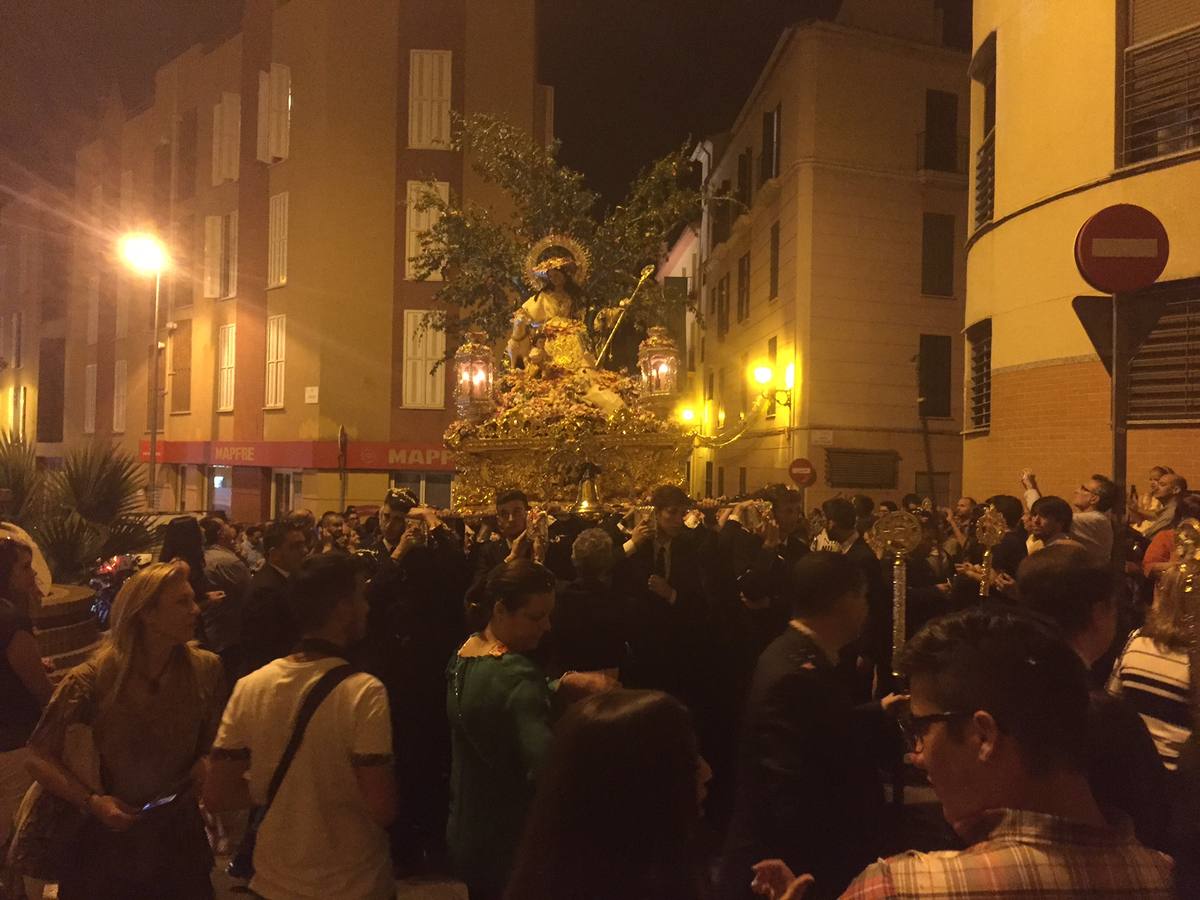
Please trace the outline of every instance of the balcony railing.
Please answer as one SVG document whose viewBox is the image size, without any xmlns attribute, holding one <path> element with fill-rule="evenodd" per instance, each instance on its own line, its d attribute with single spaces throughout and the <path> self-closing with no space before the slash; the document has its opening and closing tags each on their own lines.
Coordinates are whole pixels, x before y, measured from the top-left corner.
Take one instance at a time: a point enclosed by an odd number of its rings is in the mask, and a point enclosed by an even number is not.
<svg viewBox="0 0 1200 900">
<path fill-rule="evenodd" d="M 1195 148 L 1200 146 L 1200 25 L 1147 44 L 1126 49 L 1124 56 L 1124 112 L 1121 163 L 1127 165 Z"/>
<path fill-rule="evenodd" d="M 994 212 L 995 166 L 995 130 L 993 129 L 982 142 L 977 152 L 976 169 L 975 226 L 979 227 L 992 220 Z"/>
</svg>

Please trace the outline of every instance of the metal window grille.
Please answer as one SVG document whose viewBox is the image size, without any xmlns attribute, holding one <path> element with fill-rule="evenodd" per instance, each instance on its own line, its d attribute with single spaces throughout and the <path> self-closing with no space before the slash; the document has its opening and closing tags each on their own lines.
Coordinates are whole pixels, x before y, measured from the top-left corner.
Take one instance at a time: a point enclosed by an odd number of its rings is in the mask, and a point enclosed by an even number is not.
<svg viewBox="0 0 1200 900">
<path fill-rule="evenodd" d="M 1126 49 L 1124 53 L 1124 95 L 1122 149 L 1122 164 L 1126 165 L 1200 147 L 1200 24 L 1163 38 Z"/>
<path fill-rule="evenodd" d="M 826 479 L 829 487 L 896 489 L 898 484 L 898 474 L 899 454 L 894 451 L 855 450 L 826 448 Z"/>
<path fill-rule="evenodd" d="M 970 413 L 970 429 L 975 430 L 986 430 L 990 428 L 991 412 L 991 365 L 992 327 L 990 319 L 977 324 L 966 332 L 970 349 L 969 391 L 968 402 Z"/>
<path fill-rule="evenodd" d="M 1130 394 L 1128 421 L 1149 424 L 1159 422 L 1200 421 L 1200 296 L 1170 302 L 1155 328 L 1143 343 L 1130 365 Z"/>
</svg>

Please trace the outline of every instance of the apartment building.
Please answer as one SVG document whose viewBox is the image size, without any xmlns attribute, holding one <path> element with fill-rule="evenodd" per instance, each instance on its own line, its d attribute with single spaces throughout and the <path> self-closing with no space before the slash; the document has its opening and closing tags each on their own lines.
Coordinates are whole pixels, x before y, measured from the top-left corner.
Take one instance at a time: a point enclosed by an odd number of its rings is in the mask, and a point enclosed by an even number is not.
<svg viewBox="0 0 1200 900">
<path fill-rule="evenodd" d="M 0 315 L 15 331 L 2 338 L 62 376 L 27 380 L 21 362 L 0 373 L 0 390 L 10 392 L 8 427 L 25 432 L 49 460 L 77 441 L 112 441 L 149 460 L 150 404 L 158 402 L 158 505 L 161 510 L 225 509 L 236 519 L 259 520 L 300 505 L 320 511 L 347 503 L 377 503 L 390 483 L 413 487 L 429 504 L 449 505 L 453 463 L 440 438 L 453 414 L 447 369 L 431 371 L 445 349 L 443 335 L 418 329 L 438 285 L 415 280 L 410 260 L 431 220 L 415 203 L 429 180 L 439 191 L 492 206 L 504 202 L 449 145 L 452 115 L 484 112 L 504 117 L 545 141 L 553 136 L 553 96 L 537 82 L 534 0 L 448 0 L 431 9 L 415 0 L 248 0 L 240 31 L 210 45 L 192 47 L 157 70 L 151 102 L 133 110 L 108 97 L 94 136 L 78 150 L 71 225 L 55 250 L 35 233 L 17 248 L 16 278 L 50 258 L 66 272 L 67 290 L 0 294 Z M 155 281 L 125 270 L 113 251 L 120 234 L 149 230 L 164 239 L 173 262 L 159 284 L 160 333 L 153 333 Z M 151 394 L 155 343 L 161 391 Z"/>
<path fill-rule="evenodd" d="M 1106 206 L 1128 202 L 1148 208 L 1166 225 L 1171 252 L 1160 282 L 1131 301 L 1165 300 L 1163 314 L 1133 359 L 1128 420 L 1128 481 L 1144 491 L 1149 467 L 1168 464 L 1194 480 L 1200 477 L 1200 170 L 1200 105 L 1195 88 L 1200 62 L 1200 4 L 1192 0 L 1136 0 L 1091 4 L 1026 0 L 977 0 L 975 7 L 971 99 L 972 217 L 968 241 L 966 326 L 968 370 L 964 471 L 967 490 L 980 496 L 1014 489 L 1020 467 L 1033 466 L 1045 491 L 1065 496 L 1091 474 L 1111 471 L 1110 376 L 1075 311 L 1075 298 L 1096 295 L 1077 272 L 1073 251 L 1076 233 L 1088 218 Z"/>
<path fill-rule="evenodd" d="M 816 467 L 817 483 L 807 491 L 809 506 L 836 494 L 868 493 L 879 499 L 932 491 L 943 504 L 960 489 L 962 349 L 961 327 L 965 279 L 962 249 L 966 235 L 969 8 L 962 4 L 912 0 L 886 4 L 847 0 L 833 18 L 805 21 L 786 29 L 729 132 L 704 142 L 696 149 L 708 195 L 701 228 L 700 299 L 702 320 L 689 334 L 688 354 L 698 375 L 681 411 L 710 436 L 742 434 L 723 447 L 695 451 L 690 485 L 697 496 L 733 496 L 770 482 L 785 481 L 790 460 L 808 458 Z M 765 393 L 765 408 L 755 412 L 755 399 Z"/>
</svg>

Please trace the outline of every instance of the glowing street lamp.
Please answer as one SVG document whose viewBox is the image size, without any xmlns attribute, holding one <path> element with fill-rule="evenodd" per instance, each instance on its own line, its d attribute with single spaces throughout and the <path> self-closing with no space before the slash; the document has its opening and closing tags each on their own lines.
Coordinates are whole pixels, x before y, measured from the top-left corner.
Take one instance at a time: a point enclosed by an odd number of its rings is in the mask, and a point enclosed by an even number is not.
<svg viewBox="0 0 1200 900">
<path fill-rule="evenodd" d="M 148 476 L 148 504 L 153 511 L 157 508 L 157 484 L 156 475 L 159 391 L 158 376 L 159 338 L 161 275 L 169 266 L 169 258 L 166 247 L 156 236 L 148 233 L 132 233 L 124 236 L 118 241 L 118 252 L 125 265 L 140 275 L 154 275 L 155 283 L 153 317 L 153 341 L 154 351 L 150 374 L 152 404 L 149 412 L 150 426 Z"/>
</svg>

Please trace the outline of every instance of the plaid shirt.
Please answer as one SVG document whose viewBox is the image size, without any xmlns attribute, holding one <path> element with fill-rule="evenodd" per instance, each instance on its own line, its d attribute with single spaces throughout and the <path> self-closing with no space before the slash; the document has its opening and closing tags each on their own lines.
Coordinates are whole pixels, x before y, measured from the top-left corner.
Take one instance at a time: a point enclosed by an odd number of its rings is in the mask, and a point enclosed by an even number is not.
<svg viewBox="0 0 1200 900">
<path fill-rule="evenodd" d="M 926 853 L 911 851 L 876 862 L 861 873 L 842 896 L 842 900 L 904 900 L 908 898 L 990 898 L 1073 897 L 1138 898 L 1142 900 L 1167 900 L 1174 897 L 1171 858 L 1137 844 L 1128 820 L 1113 828 L 1100 828 L 1041 813 L 1012 809 L 995 809 L 982 814 L 963 837 L 973 843 L 967 850 Z"/>
</svg>

